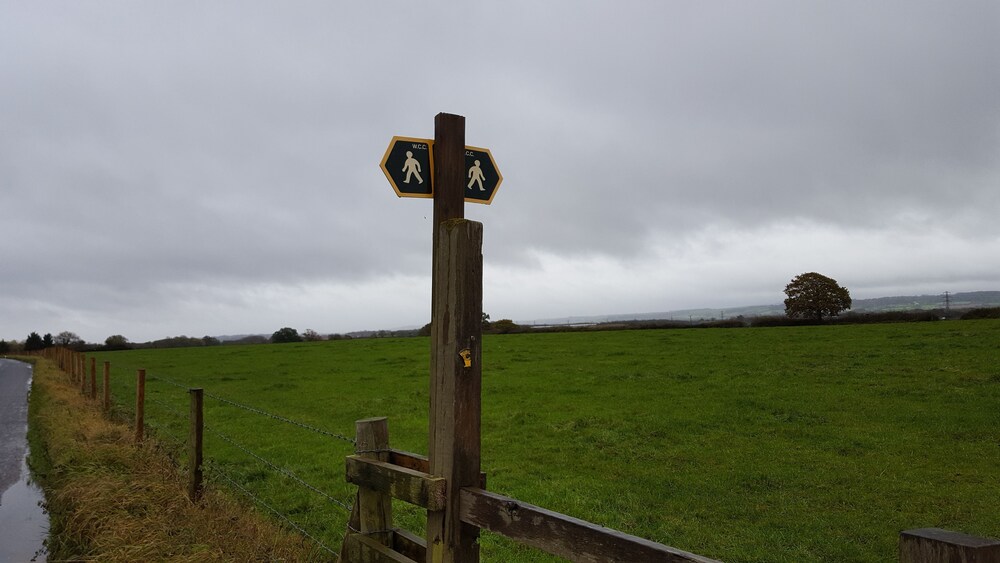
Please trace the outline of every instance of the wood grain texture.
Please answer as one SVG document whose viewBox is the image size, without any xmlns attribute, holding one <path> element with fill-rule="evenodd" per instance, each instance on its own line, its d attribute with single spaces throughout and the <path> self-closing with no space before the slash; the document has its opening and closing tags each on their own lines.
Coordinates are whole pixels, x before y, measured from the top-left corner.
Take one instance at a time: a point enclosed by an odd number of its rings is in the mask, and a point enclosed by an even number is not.
<svg viewBox="0 0 1000 563">
<path fill-rule="evenodd" d="M 346 472 L 347 482 L 381 492 L 387 492 L 394 498 L 431 510 L 441 510 L 445 507 L 446 497 L 446 482 L 444 478 L 387 463 L 351 456 L 346 459 Z"/>
<path fill-rule="evenodd" d="M 924 528 L 904 531 L 900 533 L 899 544 L 899 563 L 1000 563 L 1000 540 L 975 536 L 936 528 Z"/>
<path fill-rule="evenodd" d="M 392 527 L 392 498 L 387 491 L 378 490 L 364 486 L 359 487 L 357 503 L 359 507 L 360 531 L 384 546 L 392 547 L 392 535 L 390 531 Z M 381 417 L 356 421 L 356 451 L 358 456 L 374 461 L 384 462 L 388 460 L 389 441 L 387 419 Z"/>
<path fill-rule="evenodd" d="M 461 507 L 460 511 L 463 522 L 509 537 L 521 543 L 576 562 L 598 563 L 605 562 L 719 563 L 714 560 L 554 512 L 507 497 L 480 489 L 463 488 L 460 493 Z"/>
</svg>

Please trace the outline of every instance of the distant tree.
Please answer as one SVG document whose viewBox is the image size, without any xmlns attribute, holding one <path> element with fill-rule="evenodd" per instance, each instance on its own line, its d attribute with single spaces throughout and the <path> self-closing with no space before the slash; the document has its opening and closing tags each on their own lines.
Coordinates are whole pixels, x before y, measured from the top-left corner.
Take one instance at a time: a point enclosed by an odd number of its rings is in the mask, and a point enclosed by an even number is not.
<svg viewBox="0 0 1000 563">
<path fill-rule="evenodd" d="M 308 329 L 304 331 L 302 336 L 302 340 L 309 342 L 321 341 L 325 338 L 314 330 Z"/>
<path fill-rule="evenodd" d="M 105 341 L 105 349 L 110 350 L 124 350 L 132 348 L 128 339 L 121 335 L 111 335 Z"/>
<path fill-rule="evenodd" d="M 42 337 L 35 332 L 31 332 L 25 341 L 24 346 L 24 351 L 33 351 L 40 350 L 44 348 L 44 342 Z"/>
<path fill-rule="evenodd" d="M 489 329 L 491 324 L 490 321 L 490 315 L 484 312 L 482 314 L 482 328 L 483 330 L 487 330 Z"/>
<path fill-rule="evenodd" d="M 430 336 L 431 333 L 432 323 L 429 322 L 418 330 L 417 335 L 420 336 Z"/>
<path fill-rule="evenodd" d="M 217 338 L 205 335 L 202 339 L 204 346 L 216 346 L 221 344 L 221 341 Z"/>
<path fill-rule="evenodd" d="M 786 316 L 791 317 L 799 317 L 820 320 L 825 316 L 836 316 L 841 312 L 851 308 L 852 302 L 848 289 L 839 285 L 836 280 L 814 272 L 810 272 L 797 275 L 786 287 L 784 292 L 788 297 L 784 300 Z"/>
<path fill-rule="evenodd" d="M 994 307 L 990 308 L 978 308 L 972 309 L 964 313 L 961 317 L 962 320 L 982 319 L 996 319 L 1000 318 L 1000 307 Z"/>
<path fill-rule="evenodd" d="M 492 323 L 491 324 L 491 330 L 497 333 L 504 334 L 516 331 L 521 327 L 509 319 L 501 319 Z"/>
<path fill-rule="evenodd" d="M 4 340 L 0 340 L 0 354 L 6 354 L 10 352 L 11 348 L 11 344 Z"/>
<path fill-rule="evenodd" d="M 54 339 L 55 344 L 59 346 L 70 347 L 75 347 L 84 344 L 84 341 L 75 333 L 68 331 L 62 331 Z"/>
<path fill-rule="evenodd" d="M 53 337 L 50 333 L 46 333 L 43 337 L 43 344 L 45 348 L 49 348 L 54 346 L 54 342 Z"/>
<path fill-rule="evenodd" d="M 301 342 L 302 338 L 297 331 L 298 330 L 289 327 L 285 327 L 273 333 L 271 337 L 271 343 L 282 343 Z"/>
</svg>

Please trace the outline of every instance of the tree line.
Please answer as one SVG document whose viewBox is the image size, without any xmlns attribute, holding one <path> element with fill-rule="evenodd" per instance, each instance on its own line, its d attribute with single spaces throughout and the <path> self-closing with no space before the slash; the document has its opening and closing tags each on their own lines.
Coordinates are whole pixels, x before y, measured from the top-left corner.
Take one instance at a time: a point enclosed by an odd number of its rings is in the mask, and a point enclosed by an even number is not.
<svg viewBox="0 0 1000 563">
<path fill-rule="evenodd" d="M 840 314 L 851 309 L 852 301 L 849 290 L 834 279 L 816 272 L 807 272 L 794 277 L 785 287 L 785 316 L 747 318 L 739 317 L 718 321 L 714 319 L 685 322 L 679 321 L 621 321 L 573 327 L 565 326 L 548 326 L 543 328 L 518 325 L 508 318 L 490 322 L 490 314 L 482 313 L 483 332 L 487 334 L 502 334 L 522 332 L 557 332 L 583 330 L 603 330 L 657 328 L 684 328 L 693 327 L 722 328 L 778 326 L 825 323 L 859 323 L 925 321 L 939 320 L 945 316 L 943 311 L 897 311 L 877 313 L 849 313 L 841 318 Z M 282 327 L 270 336 L 252 335 L 223 342 L 212 336 L 197 337 L 177 336 L 140 344 L 132 343 L 122 335 L 110 335 L 102 345 L 85 343 L 76 333 L 64 331 L 54 336 L 50 333 L 42 335 L 32 331 L 23 343 L 0 340 L 0 355 L 21 351 L 31 352 L 55 346 L 66 347 L 80 351 L 97 350 L 121 350 L 135 348 L 160 348 L 214 346 L 225 344 L 246 344 L 312 342 L 353 338 L 352 334 L 334 334 L 324 336 L 309 328 L 302 333 L 290 327 Z M 368 331 L 353 334 L 362 337 L 397 337 L 430 336 L 432 324 L 428 323 L 419 329 L 398 331 Z M 980 308 L 967 311 L 960 317 L 964 319 L 1000 318 L 1000 308 Z"/>
</svg>

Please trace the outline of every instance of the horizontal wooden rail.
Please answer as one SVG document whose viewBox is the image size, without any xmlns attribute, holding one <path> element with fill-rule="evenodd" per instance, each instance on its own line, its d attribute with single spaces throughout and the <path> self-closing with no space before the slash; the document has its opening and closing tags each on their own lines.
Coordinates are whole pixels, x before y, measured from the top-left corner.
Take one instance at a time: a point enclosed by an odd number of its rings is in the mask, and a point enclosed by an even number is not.
<svg viewBox="0 0 1000 563">
<path fill-rule="evenodd" d="M 377 563 L 417 563 L 417 561 L 387 547 L 370 537 L 360 534 L 348 534 L 344 540 L 343 558 L 347 561 L 361 561 Z"/>
<path fill-rule="evenodd" d="M 985 538 L 936 528 L 923 528 L 901 532 L 899 542 L 899 563 L 949 563 L 953 562 L 972 563 L 1000 563 L 1000 539 Z"/>
<path fill-rule="evenodd" d="M 389 463 L 425 473 L 430 473 L 430 467 L 429 460 L 426 456 L 402 450 L 390 449 L 389 456 Z M 480 488 L 485 489 L 487 476 L 486 472 L 480 472 Z"/>
<path fill-rule="evenodd" d="M 348 456 L 346 460 L 346 479 L 350 483 L 377 491 L 385 492 L 393 497 L 430 510 L 442 510 L 446 502 L 446 480 L 441 477 L 435 477 L 426 473 L 384 462 L 361 458 L 357 456 Z"/>
<path fill-rule="evenodd" d="M 507 497 L 476 488 L 462 488 L 461 492 L 460 517 L 463 522 L 509 537 L 519 542 L 574 561 L 585 562 L 618 562 L 720 563 L 715 560 L 700 556 L 554 512 Z"/>
</svg>

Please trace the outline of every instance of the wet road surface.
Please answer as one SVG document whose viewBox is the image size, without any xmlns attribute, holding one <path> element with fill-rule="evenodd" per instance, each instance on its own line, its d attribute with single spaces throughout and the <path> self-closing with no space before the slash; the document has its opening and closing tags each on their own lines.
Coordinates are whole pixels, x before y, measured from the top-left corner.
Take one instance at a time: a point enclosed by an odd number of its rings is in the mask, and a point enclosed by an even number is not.
<svg viewBox="0 0 1000 563">
<path fill-rule="evenodd" d="M 45 561 L 42 543 L 48 533 L 48 519 L 39 503 L 44 499 L 37 487 L 31 483 L 26 463 L 27 449 L 28 392 L 30 388 L 32 369 L 29 364 L 0 358 L 0 562 L 18 562 Z"/>
</svg>

